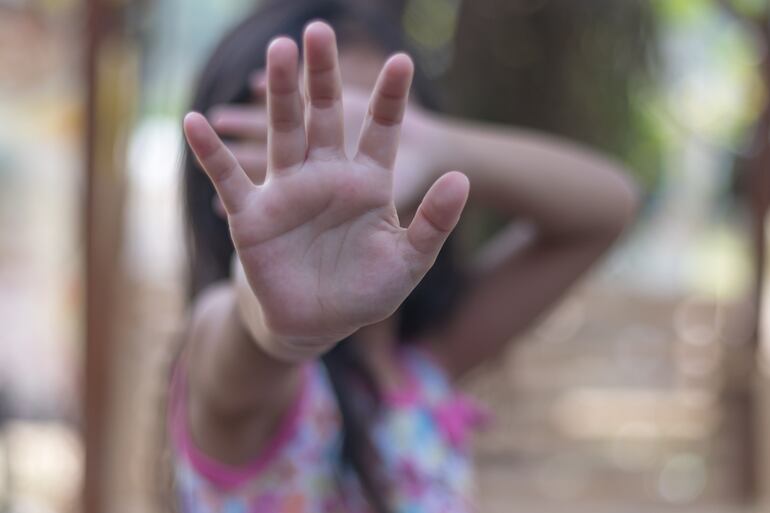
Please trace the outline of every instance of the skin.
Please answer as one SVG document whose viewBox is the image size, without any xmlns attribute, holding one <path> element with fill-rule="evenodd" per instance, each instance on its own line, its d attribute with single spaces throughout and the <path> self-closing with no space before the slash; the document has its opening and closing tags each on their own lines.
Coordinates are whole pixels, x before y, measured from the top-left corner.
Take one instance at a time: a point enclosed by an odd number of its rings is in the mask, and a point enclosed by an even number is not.
<svg viewBox="0 0 770 513">
<path fill-rule="evenodd" d="M 228 464 L 250 461 L 267 441 L 300 387 L 300 363 L 317 357 L 354 331 L 377 381 L 385 388 L 397 386 L 401 378 L 391 359 L 396 325 L 391 315 L 422 278 L 458 220 L 469 193 L 472 201 L 528 223 L 527 230 L 506 230 L 478 254 L 472 265 L 472 286 L 448 323 L 419 341 L 455 379 L 494 356 L 552 306 L 604 252 L 632 219 L 636 205 L 635 191 L 617 164 L 570 143 L 515 129 L 468 123 L 427 113 L 414 103 L 406 105 L 413 64 L 403 53 L 389 58 L 380 71 L 374 63 L 383 61 L 375 49 L 359 46 L 343 52 L 341 72 L 332 29 L 317 21 L 305 30 L 304 95 L 300 93 L 296 45 L 281 37 L 267 49 L 266 79 L 254 77 L 254 106 L 222 106 L 209 113 L 214 128 L 223 136 L 238 139 L 227 148 L 201 114 L 189 114 L 184 125 L 188 142 L 217 189 L 237 251 L 232 281 L 210 288 L 197 299 L 190 323 L 187 357 L 190 375 L 190 429 L 201 450 Z M 364 92 L 378 77 L 369 101 Z M 357 145 L 352 134 L 364 122 Z M 398 213 L 411 222 L 403 229 Z M 464 174 L 442 171 L 454 168 L 466 170 Z"/>
</svg>

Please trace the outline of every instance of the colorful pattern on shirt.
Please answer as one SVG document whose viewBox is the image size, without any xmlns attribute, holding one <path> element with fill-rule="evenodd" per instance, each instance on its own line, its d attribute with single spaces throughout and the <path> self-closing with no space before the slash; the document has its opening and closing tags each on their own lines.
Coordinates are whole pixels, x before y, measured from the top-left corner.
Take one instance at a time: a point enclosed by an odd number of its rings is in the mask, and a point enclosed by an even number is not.
<svg viewBox="0 0 770 513">
<path fill-rule="evenodd" d="M 344 467 L 341 462 L 340 415 L 331 385 L 322 364 L 315 362 L 305 366 L 300 394 L 285 416 L 275 436 L 253 462 L 237 468 L 216 462 L 202 453 L 193 444 L 187 427 L 186 386 L 183 372 L 177 372 L 171 389 L 170 430 L 175 450 L 175 476 L 182 513 L 367 513 L 371 511 L 353 471 Z M 474 404 L 453 389 L 443 371 L 421 349 L 407 348 L 400 351 L 398 357 L 406 382 L 397 390 L 383 393 L 383 404 L 372 424 L 372 436 L 388 480 L 388 500 L 393 513 L 464 513 L 473 511 L 472 469 L 470 461 L 468 433 L 483 421 L 484 416 Z"/>
</svg>

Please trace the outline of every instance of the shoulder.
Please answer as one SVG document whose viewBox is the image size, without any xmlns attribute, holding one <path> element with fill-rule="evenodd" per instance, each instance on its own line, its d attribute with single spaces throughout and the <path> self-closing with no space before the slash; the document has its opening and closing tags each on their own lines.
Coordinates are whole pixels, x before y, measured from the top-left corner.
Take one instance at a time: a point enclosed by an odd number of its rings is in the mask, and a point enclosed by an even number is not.
<svg viewBox="0 0 770 513">
<path fill-rule="evenodd" d="M 205 453 L 196 443 L 189 431 L 186 375 L 183 366 L 176 367 L 170 389 L 168 416 L 168 429 L 175 461 L 177 488 L 184 495 L 204 493 L 224 497 L 247 496 L 254 498 L 273 491 L 304 487 L 303 483 L 320 480 L 334 462 L 333 452 L 337 450 L 340 424 L 339 412 L 327 377 L 321 364 L 316 361 L 303 366 L 302 381 L 296 396 L 261 450 L 247 462 L 237 465 L 227 464 Z"/>
</svg>

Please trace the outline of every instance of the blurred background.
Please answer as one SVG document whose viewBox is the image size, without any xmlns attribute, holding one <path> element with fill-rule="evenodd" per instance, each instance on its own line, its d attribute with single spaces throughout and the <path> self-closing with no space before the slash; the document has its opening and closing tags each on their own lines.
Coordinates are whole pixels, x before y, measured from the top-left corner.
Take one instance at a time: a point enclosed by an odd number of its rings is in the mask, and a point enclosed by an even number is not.
<svg viewBox="0 0 770 513">
<path fill-rule="evenodd" d="M 434 81 L 442 86 L 453 114 L 558 133 L 601 149 L 627 163 L 643 188 L 643 207 L 639 220 L 605 261 L 541 325 L 511 347 L 506 358 L 478 372 L 463 385 L 496 411 L 496 423 L 478 439 L 481 511 L 743 512 L 770 511 L 770 304 L 760 302 L 770 291 L 766 272 L 770 186 L 770 5 L 764 0 L 409 0 L 401 23 Z M 253 0 L 0 0 L 0 483 L 0 512 L 156 511 L 166 483 L 158 474 L 165 368 L 183 322 L 184 241 L 179 194 L 181 119 L 199 68 L 217 39 L 256 4 Z M 497 220 L 470 211 L 461 230 L 471 242 L 494 230 Z"/>
</svg>

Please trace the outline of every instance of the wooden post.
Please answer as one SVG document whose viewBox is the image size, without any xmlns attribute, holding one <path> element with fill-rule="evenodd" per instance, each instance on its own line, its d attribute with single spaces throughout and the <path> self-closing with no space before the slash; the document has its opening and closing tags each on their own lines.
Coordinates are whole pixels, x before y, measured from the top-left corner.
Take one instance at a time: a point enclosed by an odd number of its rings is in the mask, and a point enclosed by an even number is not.
<svg viewBox="0 0 770 513">
<path fill-rule="evenodd" d="M 763 512 L 770 504 L 770 404 L 770 341 L 760 328 L 762 321 L 768 292 L 765 263 L 767 258 L 766 220 L 770 203 L 770 101 L 766 103 L 755 127 L 751 156 L 746 163 L 746 177 L 744 195 L 751 216 L 749 228 L 753 253 L 754 288 L 751 300 L 752 318 L 749 345 L 752 376 L 743 383 L 738 383 L 738 396 L 729 398 L 741 403 L 743 449 L 746 463 L 743 475 L 747 497 L 761 506 Z M 718 4 L 730 15 L 736 19 L 762 43 L 764 48 L 770 47 L 770 9 L 752 18 L 737 9 L 731 0 L 718 0 Z M 760 67 L 761 80 L 770 98 L 770 56 L 765 50 Z"/>
<path fill-rule="evenodd" d="M 110 324 L 108 299 L 110 286 L 108 276 L 102 275 L 101 250 L 102 243 L 100 239 L 98 197 L 100 178 L 98 174 L 99 164 L 97 135 L 99 72 L 98 73 L 100 48 L 103 38 L 105 9 L 103 0 L 86 0 L 88 27 L 85 42 L 86 86 L 86 114 L 85 137 L 86 155 L 84 231 L 85 289 L 85 334 L 83 404 L 83 410 L 85 450 L 85 471 L 83 493 L 83 512 L 88 513 L 102 513 L 104 501 L 101 494 L 104 489 L 103 480 L 103 454 L 105 442 L 105 407 L 107 395 L 105 369 L 110 338 Z"/>
<path fill-rule="evenodd" d="M 757 291 L 755 300 L 757 316 L 756 338 L 758 342 L 755 388 L 756 406 L 757 412 L 754 437 L 756 447 L 755 458 L 757 500 L 760 512 L 770 508 L 770 278 L 765 267 L 768 241 L 766 234 L 770 228 L 770 219 L 767 214 L 770 203 L 770 102 L 766 107 L 757 137 L 762 143 L 763 147 L 761 151 L 755 154 L 751 171 L 751 208 L 754 224 L 752 228 L 754 239 L 756 259 Z M 764 64 L 765 77 L 770 97 L 770 56 L 766 56 Z M 770 25 L 766 32 L 766 41 L 770 46 Z"/>
<path fill-rule="evenodd" d="M 757 124 L 752 156 L 748 164 L 748 202 L 752 222 L 751 231 L 755 262 L 756 289 L 753 303 L 756 322 L 753 334 L 755 343 L 756 367 L 753 392 L 754 400 L 753 432 L 748 440 L 752 440 L 754 446 L 748 450 L 753 458 L 753 489 L 757 503 L 761 511 L 765 511 L 770 505 L 770 307 L 770 281 L 767 274 L 766 263 L 768 257 L 767 250 L 768 211 L 770 207 L 770 100 L 766 100 L 766 104 Z M 756 31 L 765 48 L 770 47 L 770 11 L 764 18 L 756 21 Z M 765 52 L 761 66 L 762 79 L 770 99 L 770 56 Z"/>
<path fill-rule="evenodd" d="M 115 401 L 111 377 L 114 373 L 118 318 L 115 293 L 121 276 L 120 253 L 123 229 L 124 177 L 126 140 L 133 120 L 136 86 L 136 51 L 132 41 L 126 35 L 124 10 L 128 7 L 138 8 L 136 3 L 101 0 L 86 0 L 88 27 L 85 39 L 86 73 L 86 119 L 85 136 L 86 158 L 84 226 L 85 287 L 85 342 L 83 400 L 85 451 L 85 473 L 83 493 L 83 512 L 88 513 L 104 513 L 111 501 L 105 496 L 111 469 L 110 456 L 114 443 L 109 436 L 110 411 Z"/>
</svg>

